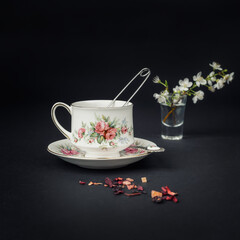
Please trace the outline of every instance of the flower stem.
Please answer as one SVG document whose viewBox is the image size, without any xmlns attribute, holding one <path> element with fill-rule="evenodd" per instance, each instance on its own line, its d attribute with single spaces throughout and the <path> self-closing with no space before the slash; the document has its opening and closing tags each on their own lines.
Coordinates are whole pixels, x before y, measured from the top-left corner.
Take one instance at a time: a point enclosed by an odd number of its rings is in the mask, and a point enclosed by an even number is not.
<svg viewBox="0 0 240 240">
<path fill-rule="evenodd" d="M 175 107 L 172 107 L 170 111 L 168 113 L 163 120 L 164 123 L 170 115 L 172 113 L 174 113 L 172 112 L 176 109 L 176 105 Z"/>
</svg>

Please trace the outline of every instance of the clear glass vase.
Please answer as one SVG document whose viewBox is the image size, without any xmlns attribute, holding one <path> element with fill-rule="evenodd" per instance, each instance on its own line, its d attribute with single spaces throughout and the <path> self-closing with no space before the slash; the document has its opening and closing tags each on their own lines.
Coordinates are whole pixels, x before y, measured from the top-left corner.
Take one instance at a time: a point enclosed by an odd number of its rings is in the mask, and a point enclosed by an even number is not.
<svg viewBox="0 0 240 240">
<path fill-rule="evenodd" d="M 171 106 L 167 105 L 166 103 L 162 103 L 160 104 L 161 108 L 161 136 L 163 139 L 172 140 L 179 140 L 183 138 L 184 117 L 185 113 L 185 109 L 187 100 L 187 96 L 185 95 L 186 96 L 182 96 L 181 101 L 175 104 L 171 104 Z"/>
</svg>

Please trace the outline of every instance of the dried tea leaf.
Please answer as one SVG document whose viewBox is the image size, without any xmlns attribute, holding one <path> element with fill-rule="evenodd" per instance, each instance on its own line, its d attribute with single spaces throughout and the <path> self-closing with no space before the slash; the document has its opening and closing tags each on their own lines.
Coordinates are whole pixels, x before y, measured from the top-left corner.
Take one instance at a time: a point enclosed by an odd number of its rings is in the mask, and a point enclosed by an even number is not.
<svg viewBox="0 0 240 240">
<path fill-rule="evenodd" d="M 111 179 L 107 177 L 105 178 L 105 182 L 111 189 L 113 186 L 113 184 Z"/>
<path fill-rule="evenodd" d="M 128 190 L 130 190 L 134 188 L 134 185 L 127 185 Z"/>
<path fill-rule="evenodd" d="M 131 185 L 131 182 L 126 180 L 124 182 L 123 180 L 123 185 Z"/>
<path fill-rule="evenodd" d="M 134 182 L 134 179 L 130 178 L 126 178 L 127 181 Z"/>
<path fill-rule="evenodd" d="M 163 198 L 156 196 L 153 198 L 152 197 L 152 201 L 156 203 L 161 203 L 163 200 Z"/>
<path fill-rule="evenodd" d="M 92 183 L 95 185 L 102 185 L 104 183 Z"/>
<path fill-rule="evenodd" d="M 114 192 L 121 190 L 122 190 L 122 187 L 120 186 L 114 186 L 113 189 Z"/>
<path fill-rule="evenodd" d="M 147 183 L 147 178 L 145 177 L 141 177 L 142 184 L 143 183 Z"/>
<path fill-rule="evenodd" d="M 124 195 L 129 196 L 134 196 L 141 195 L 141 193 L 139 192 L 135 192 L 137 193 L 124 193 Z"/>
<path fill-rule="evenodd" d="M 161 197 L 162 199 L 162 193 L 154 190 L 151 191 L 151 196 L 152 198 L 157 197 Z"/>
<path fill-rule="evenodd" d="M 114 194 L 116 195 L 123 194 L 125 192 L 121 190 L 117 190 L 119 191 L 115 191 Z"/>
</svg>

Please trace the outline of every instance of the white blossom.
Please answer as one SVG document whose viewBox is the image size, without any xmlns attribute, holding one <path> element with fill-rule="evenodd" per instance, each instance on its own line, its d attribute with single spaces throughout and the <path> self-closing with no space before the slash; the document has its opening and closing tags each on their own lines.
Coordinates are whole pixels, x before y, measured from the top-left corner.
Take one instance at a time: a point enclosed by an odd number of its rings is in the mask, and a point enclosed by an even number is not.
<svg viewBox="0 0 240 240">
<path fill-rule="evenodd" d="M 224 82 L 227 82 L 228 84 L 232 81 L 234 76 L 234 72 L 230 73 L 232 74 L 228 74 L 223 77 Z"/>
<path fill-rule="evenodd" d="M 166 103 L 166 98 L 164 96 L 160 96 L 157 101 L 159 102 L 157 103 Z"/>
<path fill-rule="evenodd" d="M 160 83 L 160 78 L 157 76 L 156 75 L 153 79 L 153 82 L 156 83 Z"/>
<path fill-rule="evenodd" d="M 154 93 L 153 96 L 156 100 L 157 99 L 160 97 L 160 94 Z"/>
<path fill-rule="evenodd" d="M 221 71 L 222 70 L 221 65 L 215 62 L 211 63 L 213 64 L 208 64 L 215 70 L 220 70 Z"/>
<path fill-rule="evenodd" d="M 160 94 L 154 93 L 153 96 L 158 102 L 159 103 L 166 103 L 166 100 L 169 94 L 170 93 L 166 90 L 162 91 Z"/>
<path fill-rule="evenodd" d="M 212 76 L 210 80 L 213 82 L 215 82 L 217 80 L 215 76 L 213 78 Z"/>
<path fill-rule="evenodd" d="M 178 104 L 182 102 L 182 99 L 180 99 L 181 97 L 179 93 L 175 93 L 177 94 L 174 94 L 173 98 L 173 102 L 174 104 L 178 103 Z"/>
<path fill-rule="evenodd" d="M 207 77 L 208 80 L 207 81 L 208 85 L 211 86 L 212 86 L 212 83 L 216 81 L 216 77 L 215 76 L 214 77 L 215 73 L 213 70 Z"/>
<path fill-rule="evenodd" d="M 203 100 L 204 96 L 204 92 L 200 90 L 196 92 L 195 91 L 195 95 L 192 100 L 193 100 L 194 103 L 197 103 L 198 100 Z"/>
<path fill-rule="evenodd" d="M 220 89 L 224 87 L 224 79 L 219 79 L 215 85 L 214 83 L 214 88 L 217 89 L 215 88 Z"/>
<path fill-rule="evenodd" d="M 214 92 L 215 92 L 215 88 L 213 86 L 209 86 L 208 89 L 209 91 Z"/>
<path fill-rule="evenodd" d="M 215 75 L 215 72 L 213 71 L 207 76 L 211 78 L 212 77 Z"/>
<path fill-rule="evenodd" d="M 167 97 L 169 94 L 170 93 L 166 90 L 165 90 L 161 92 L 161 95 L 165 97 Z"/>
<path fill-rule="evenodd" d="M 179 86 L 175 86 L 177 87 L 173 88 L 173 92 L 180 92 L 181 91 Z"/>
<path fill-rule="evenodd" d="M 179 82 L 180 88 L 179 86 L 180 91 L 188 91 L 189 87 L 191 87 L 193 83 L 188 81 L 190 80 L 188 78 L 184 78 L 184 80 L 179 80 Z"/>
<path fill-rule="evenodd" d="M 208 82 L 201 76 L 202 74 L 202 72 L 200 72 L 195 76 L 193 76 L 193 80 L 195 81 L 197 86 L 200 87 L 200 85 L 204 85 Z"/>
</svg>

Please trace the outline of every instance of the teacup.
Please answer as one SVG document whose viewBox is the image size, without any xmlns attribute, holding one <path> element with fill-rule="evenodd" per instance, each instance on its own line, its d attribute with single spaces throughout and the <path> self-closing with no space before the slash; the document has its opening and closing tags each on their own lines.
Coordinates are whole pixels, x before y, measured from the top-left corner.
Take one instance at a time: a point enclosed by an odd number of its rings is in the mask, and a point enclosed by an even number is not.
<svg viewBox="0 0 240 240">
<path fill-rule="evenodd" d="M 120 151 L 134 143 L 133 120 L 133 114 L 132 116 L 133 104 L 129 101 L 126 105 L 126 101 L 116 100 L 112 106 L 108 107 L 112 100 L 88 100 L 86 101 L 80 101 L 72 103 L 71 106 L 61 102 L 58 102 L 54 104 L 51 110 L 51 114 L 53 122 L 63 135 L 71 141 L 74 145 L 78 147 L 83 151 L 85 151 L 85 157 L 94 158 L 105 158 L 120 157 Z M 71 114 L 71 132 L 68 131 L 61 126 L 58 121 L 55 114 L 56 108 L 62 106 Z"/>
</svg>

